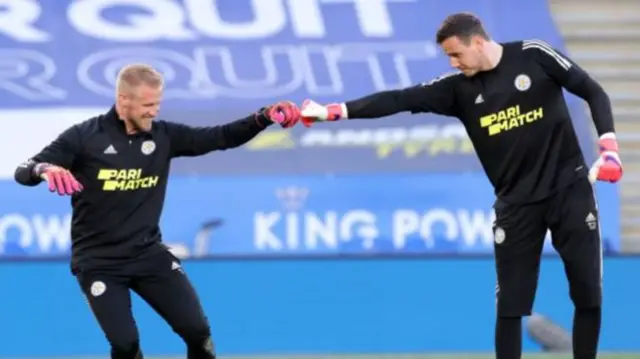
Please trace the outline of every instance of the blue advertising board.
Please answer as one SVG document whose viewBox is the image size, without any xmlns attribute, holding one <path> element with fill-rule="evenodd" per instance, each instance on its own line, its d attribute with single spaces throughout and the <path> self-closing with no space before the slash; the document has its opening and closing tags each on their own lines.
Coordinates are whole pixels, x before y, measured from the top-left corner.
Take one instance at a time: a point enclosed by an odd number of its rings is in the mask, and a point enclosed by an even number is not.
<svg viewBox="0 0 640 359">
<path fill-rule="evenodd" d="M 495 270 L 493 259 L 404 259 L 250 261 L 244 260 L 183 261 L 183 268 L 193 281 L 211 323 L 219 355 L 254 354 L 292 356 L 306 354 L 458 353 L 493 352 L 495 312 Z M 0 325 L 0 357 L 34 357 L 51 356 L 68 358 L 78 355 L 101 357 L 108 355 L 108 345 L 66 263 L 0 263 L 0 274 L 4 288 L 11 288 L 11 295 L 0 296 L 0 306 L 3 310 Z M 640 352 L 640 343 L 637 339 L 637 326 L 640 316 L 637 306 L 640 299 L 640 287 L 629 283 L 628 274 L 640 272 L 640 258 L 605 258 L 604 300 L 600 350 L 604 352 Z M 572 329 L 573 310 L 561 261 L 556 258 L 545 258 L 542 263 L 534 311 L 551 319 L 569 333 Z M 159 317 L 138 296 L 132 295 L 132 305 L 145 355 L 173 355 L 184 357 L 184 344 Z M 523 349 L 528 352 L 540 352 L 539 347 L 524 330 Z"/>
<path fill-rule="evenodd" d="M 457 1 L 407 0 L 286 1 L 282 0 L 122 0 L 44 1 L 26 0 L 6 2 L 1 16 L 6 26 L 0 27 L 0 52 L 3 58 L 0 75 L 0 118 L 6 133 L 0 136 L 0 177 L 44 145 L 70 124 L 107 110 L 113 101 L 116 72 L 127 63 L 144 62 L 154 65 L 166 76 L 166 92 L 161 114 L 163 118 L 195 125 L 217 125 L 245 116 L 274 101 L 286 99 L 301 103 L 306 97 L 321 102 L 344 101 L 374 92 L 413 85 L 433 78 L 450 69 L 448 61 L 434 43 L 436 30 L 446 16 L 457 11 L 473 11 L 485 21 L 487 29 L 499 41 L 540 38 L 564 51 L 564 45 L 548 11 L 546 1 L 472 0 Z M 172 168 L 176 174 L 301 174 L 449 171 L 477 171 L 481 169 L 460 122 L 440 116 L 399 114 L 379 121 L 350 121 L 333 126 L 299 127 L 289 131 L 268 130 L 246 147 L 210 156 L 177 161 Z M 577 132 L 590 160 L 594 152 L 582 103 L 570 96 Z M 14 135 L 38 127 L 43 134 L 26 139 Z"/>
<path fill-rule="evenodd" d="M 170 179 L 164 213 L 161 220 L 164 241 L 185 257 L 253 257 L 365 255 L 458 254 L 491 254 L 493 250 L 493 191 L 484 174 L 463 174 L 344 176 L 321 178 L 315 176 L 239 177 L 175 177 Z M 4 194 L 0 206 L 0 254 L 5 257 L 38 257 L 67 256 L 69 252 L 70 200 L 50 193 L 44 185 L 34 188 L 22 187 L 10 181 L 0 181 L 0 193 Z M 601 230 L 607 251 L 616 253 L 620 248 L 619 206 L 615 185 L 600 183 L 597 188 L 601 217 Z M 553 249 L 548 245 L 546 251 L 553 254 Z"/>
</svg>

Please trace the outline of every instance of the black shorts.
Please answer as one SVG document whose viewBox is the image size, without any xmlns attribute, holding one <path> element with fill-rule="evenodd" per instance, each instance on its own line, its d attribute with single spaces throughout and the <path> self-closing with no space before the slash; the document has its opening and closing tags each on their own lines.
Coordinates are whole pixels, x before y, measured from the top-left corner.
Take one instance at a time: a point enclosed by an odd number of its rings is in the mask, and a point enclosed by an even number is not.
<svg viewBox="0 0 640 359">
<path fill-rule="evenodd" d="M 209 324 L 197 295 L 182 267 L 181 261 L 167 250 L 136 261 L 121 265 L 81 270 L 76 273 L 76 277 L 93 313 L 110 344 L 113 353 L 124 353 L 133 357 L 139 346 L 139 335 L 132 312 L 130 291 L 135 292 L 155 310 L 187 344 L 203 348 L 208 352 L 213 350 Z"/>
<path fill-rule="evenodd" d="M 593 187 L 586 178 L 579 180 L 550 198 L 533 204 L 521 205 L 507 204 L 499 200 L 495 202 L 494 246 L 498 280 L 496 290 L 498 316 L 526 316 L 531 314 L 536 290 L 543 244 L 548 229 L 551 233 L 553 246 L 559 254 L 563 262 L 570 289 L 570 298 L 577 307 L 593 307 L 600 306 L 602 299 L 602 247 L 600 233 L 598 210 Z"/>
</svg>

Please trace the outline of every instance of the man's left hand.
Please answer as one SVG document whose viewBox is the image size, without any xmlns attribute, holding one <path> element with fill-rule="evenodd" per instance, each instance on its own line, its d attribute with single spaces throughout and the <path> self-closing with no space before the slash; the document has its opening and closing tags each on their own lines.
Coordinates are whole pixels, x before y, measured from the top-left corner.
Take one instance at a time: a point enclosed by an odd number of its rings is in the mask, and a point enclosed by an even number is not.
<svg viewBox="0 0 640 359">
<path fill-rule="evenodd" d="M 290 128 L 296 125 L 300 118 L 300 110 L 296 104 L 292 102 L 288 101 L 282 101 L 277 103 L 266 108 L 264 112 L 265 116 L 271 121 L 278 124 L 284 128 Z"/>
<path fill-rule="evenodd" d="M 613 183 L 617 182 L 621 179 L 623 172 L 622 163 L 619 156 L 618 149 L 618 144 L 613 133 L 602 134 L 599 140 L 600 153 L 598 158 L 592 166 L 589 173 L 589 180 L 594 184 L 596 180 Z"/>
</svg>

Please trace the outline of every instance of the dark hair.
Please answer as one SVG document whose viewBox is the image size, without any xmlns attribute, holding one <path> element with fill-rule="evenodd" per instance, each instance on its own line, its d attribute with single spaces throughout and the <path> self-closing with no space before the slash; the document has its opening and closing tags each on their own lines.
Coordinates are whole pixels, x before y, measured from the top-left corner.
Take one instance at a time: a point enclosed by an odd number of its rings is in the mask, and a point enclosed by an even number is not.
<svg viewBox="0 0 640 359">
<path fill-rule="evenodd" d="M 450 37 L 457 37 L 466 44 L 469 44 L 472 36 L 480 36 L 488 41 L 490 37 L 484 28 L 480 19 L 476 16 L 470 13 L 457 13 L 448 16 L 443 22 L 437 32 L 436 37 L 436 41 L 439 46 L 441 44 Z"/>
</svg>

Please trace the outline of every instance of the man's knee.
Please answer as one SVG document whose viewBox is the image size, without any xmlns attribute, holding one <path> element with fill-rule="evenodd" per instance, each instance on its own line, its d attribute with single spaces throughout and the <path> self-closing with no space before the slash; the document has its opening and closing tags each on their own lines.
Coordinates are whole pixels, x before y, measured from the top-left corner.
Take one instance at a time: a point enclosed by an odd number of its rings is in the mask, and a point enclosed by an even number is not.
<svg viewBox="0 0 640 359">
<path fill-rule="evenodd" d="M 195 325 L 189 325 L 179 329 L 178 334 L 183 338 L 185 342 L 190 343 L 202 343 L 208 338 L 210 338 L 211 334 L 210 329 L 208 325 L 197 324 Z"/>
<path fill-rule="evenodd" d="M 532 314 L 533 304 L 534 304 L 535 290 L 521 290 L 521 288 L 500 288 L 499 285 L 496 289 L 497 313 L 498 317 L 513 318 L 528 316 Z"/>
<path fill-rule="evenodd" d="M 573 303 L 576 308 L 584 309 L 597 308 L 601 307 L 602 303 L 602 289 L 600 285 L 595 283 L 589 284 L 584 283 L 582 284 L 570 284 L 570 296 Z"/>
<path fill-rule="evenodd" d="M 585 258 L 577 261 L 566 260 L 565 266 L 570 292 L 570 297 L 576 308 L 582 308 L 587 309 L 600 307 L 602 303 L 602 276 L 600 264 L 596 264 L 600 260 L 595 258 L 588 260 Z M 593 254 L 591 257 L 595 257 Z"/>
<path fill-rule="evenodd" d="M 132 338 L 126 338 L 116 339 L 110 340 L 111 348 L 111 359 L 143 359 L 142 353 L 140 349 L 140 344 L 138 338 Z"/>
<path fill-rule="evenodd" d="M 210 326 L 206 318 L 204 318 L 197 322 L 185 324 L 180 327 L 176 328 L 176 331 L 185 342 L 190 349 L 191 350 L 200 351 L 210 353 L 215 353 L 215 349 L 211 334 Z"/>
</svg>

